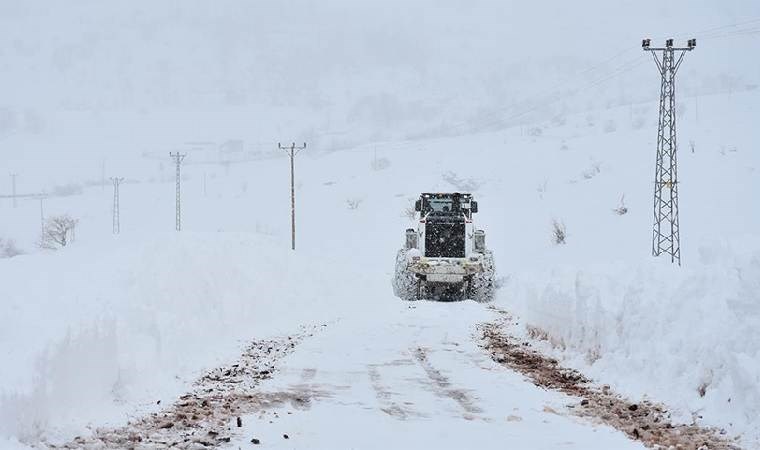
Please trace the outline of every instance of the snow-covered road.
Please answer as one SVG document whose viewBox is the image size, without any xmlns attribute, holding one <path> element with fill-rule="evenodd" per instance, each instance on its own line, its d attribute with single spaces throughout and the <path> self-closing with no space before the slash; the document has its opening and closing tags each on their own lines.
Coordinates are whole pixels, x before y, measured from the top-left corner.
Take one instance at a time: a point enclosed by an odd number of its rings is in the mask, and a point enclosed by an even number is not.
<svg viewBox="0 0 760 450">
<path fill-rule="evenodd" d="M 406 303 L 392 301 L 365 314 L 340 320 L 305 340 L 281 362 L 279 372 L 257 389 L 265 393 L 302 392 L 321 392 L 320 398 L 313 401 L 309 409 L 298 409 L 285 405 L 242 418 L 243 426 L 234 445 L 250 449 L 252 438 L 269 448 L 549 448 L 608 449 L 643 448 L 640 444 L 627 439 L 621 432 L 567 415 L 565 405 L 579 400 L 537 387 L 520 375 L 495 363 L 479 345 L 476 324 L 494 319 L 495 313 L 474 302 L 445 303 L 425 302 Z"/>
</svg>

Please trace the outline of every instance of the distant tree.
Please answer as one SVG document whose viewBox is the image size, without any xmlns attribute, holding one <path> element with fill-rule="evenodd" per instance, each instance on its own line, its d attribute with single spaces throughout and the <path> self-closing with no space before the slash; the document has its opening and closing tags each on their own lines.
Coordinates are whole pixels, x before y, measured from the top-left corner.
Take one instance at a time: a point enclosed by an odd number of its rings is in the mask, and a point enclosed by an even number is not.
<svg viewBox="0 0 760 450">
<path fill-rule="evenodd" d="M 66 214 L 62 215 L 52 216 L 45 221 L 43 232 L 40 243 L 40 248 L 51 249 L 56 249 L 65 247 L 74 240 L 74 233 L 78 220 L 73 218 Z"/>
<path fill-rule="evenodd" d="M 0 238 L 0 258 L 11 258 L 23 254 L 24 252 L 16 246 L 16 242 L 11 239 L 4 239 Z"/>
<path fill-rule="evenodd" d="M 362 199 L 358 198 L 350 198 L 346 200 L 346 201 L 348 209 L 352 210 L 356 210 L 359 206 L 362 201 Z"/>
<path fill-rule="evenodd" d="M 628 211 L 628 209 L 624 202 L 624 199 L 625 195 L 623 194 L 620 200 L 620 203 L 618 207 L 613 210 L 616 214 L 621 215 L 625 215 Z"/>
<path fill-rule="evenodd" d="M 566 243 L 566 238 L 567 234 L 565 225 L 560 221 L 554 220 L 552 224 L 552 240 L 554 244 L 558 245 Z"/>
</svg>

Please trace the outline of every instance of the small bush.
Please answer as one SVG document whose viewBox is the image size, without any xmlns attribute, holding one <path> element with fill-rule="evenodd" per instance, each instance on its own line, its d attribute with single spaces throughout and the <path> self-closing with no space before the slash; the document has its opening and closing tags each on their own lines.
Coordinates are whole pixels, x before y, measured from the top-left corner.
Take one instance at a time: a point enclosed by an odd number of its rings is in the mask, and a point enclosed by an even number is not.
<svg viewBox="0 0 760 450">
<path fill-rule="evenodd" d="M 464 179 L 460 178 L 456 173 L 449 171 L 442 175 L 443 180 L 450 184 L 456 188 L 461 192 L 473 192 L 477 190 L 482 184 L 476 180 L 472 178 Z"/>
<path fill-rule="evenodd" d="M 554 220 L 552 224 L 552 242 L 557 245 L 565 245 L 566 241 L 567 234 L 565 225 L 560 221 Z"/>
<path fill-rule="evenodd" d="M 543 199 L 545 192 L 546 194 L 548 182 L 546 180 L 536 188 L 537 193 L 538 192 L 540 199 Z"/>
<path fill-rule="evenodd" d="M 4 239 L 0 238 L 0 258 L 11 258 L 23 254 L 24 252 L 16 246 L 16 242 L 11 239 Z"/>
<path fill-rule="evenodd" d="M 597 162 L 594 162 L 589 168 L 582 172 L 582 177 L 587 180 L 591 179 L 600 173 L 601 169 L 601 164 Z"/>
<path fill-rule="evenodd" d="M 73 241 L 75 237 L 75 230 L 78 220 L 71 218 L 68 214 L 49 217 L 45 222 L 39 245 L 41 248 L 54 250 L 65 247 Z"/>
<path fill-rule="evenodd" d="M 391 165 L 389 159 L 385 158 L 377 158 L 372 160 L 371 166 L 372 170 L 378 171 L 386 169 Z"/>
<path fill-rule="evenodd" d="M 616 214 L 620 215 L 624 215 L 628 212 L 628 208 L 626 206 L 624 202 L 624 198 L 625 196 L 623 195 L 620 200 L 620 203 L 618 207 L 613 210 Z"/>
<path fill-rule="evenodd" d="M 349 210 L 354 210 L 358 209 L 359 206 L 362 201 L 362 199 L 358 198 L 352 198 L 346 200 L 347 205 Z"/>
<path fill-rule="evenodd" d="M 527 130 L 527 135 L 530 136 L 534 137 L 538 137 L 542 136 L 543 132 L 542 128 L 538 127 L 532 127 Z"/>
</svg>

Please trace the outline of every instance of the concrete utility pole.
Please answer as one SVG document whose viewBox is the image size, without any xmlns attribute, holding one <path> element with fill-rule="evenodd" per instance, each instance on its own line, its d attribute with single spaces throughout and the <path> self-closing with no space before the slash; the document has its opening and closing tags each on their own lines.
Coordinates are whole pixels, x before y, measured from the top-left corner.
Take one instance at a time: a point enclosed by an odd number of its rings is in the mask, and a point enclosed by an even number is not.
<svg viewBox="0 0 760 450">
<path fill-rule="evenodd" d="M 41 238 L 44 238 L 45 232 L 45 222 L 44 215 L 43 202 L 45 198 L 45 194 L 43 193 L 44 194 L 39 197 L 40 205 L 40 209 L 41 229 Z"/>
<path fill-rule="evenodd" d="M 677 153 L 676 128 L 675 75 L 687 51 L 693 50 L 696 46 L 696 39 L 688 39 L 687 47 L 673 48 L 673 39 L 666 39 L 665 47 L 655 48 L 650 47 L 650 39 L 643 39 L 642 44 L 643 51 L 650 51 L 661 76 L 661 86 L 659 112 L 654 200 L 654 222 L 652 251 L 654 257 L 664 253 L 671 256 L 671 262 L 681 264 L 680 243 L 680 231 L 678 201 Z M 658 58 L 657 52 L 661 52 L 661 57 Z"/>
<path fill-rule="evenodd" d="M 117 178 L 111 177 L 110 179 L 113 184 L 114 195 L 113 202 L 113 211 L 112 226 L 113 234 L 120 234 L 120 195 L 119 188 L 121 183 L 123 182 L 124 178 Z"/>
<path fill-rule="evenodd" d="M 295 238 L 296 234 L 295 229 L 295 200 L 294 177 L 294 158 L 301 151 L 306 148 L 306 143 L 299 147 L 298 148 L 294 142 L 289 146 L 284 146 L 279 143 L 278 144 L 279 149 L 286 151 L 290 159 L 290 174 L 291 196 L 291 232 L 292 250 L 295 250 Z"/>
<path fill-rule="evenodd" d="M 175 228 L 177 232 L 181 231 L 181 163 L 188 154 L 181 154 L 178 152 L 174 153 L 170 152 L 170 157 L 174 158 L 176 167 L 176 179 L 175 222 Z"/>
<path fill-rule="evenodd" d="M 17 202 L 16 179 L 18 175 L 18 173 L 10 173 L 10 176 L 12 180 L 12 190 L 13 204 L 13 208 L 17 208 Z"/>
</svg>

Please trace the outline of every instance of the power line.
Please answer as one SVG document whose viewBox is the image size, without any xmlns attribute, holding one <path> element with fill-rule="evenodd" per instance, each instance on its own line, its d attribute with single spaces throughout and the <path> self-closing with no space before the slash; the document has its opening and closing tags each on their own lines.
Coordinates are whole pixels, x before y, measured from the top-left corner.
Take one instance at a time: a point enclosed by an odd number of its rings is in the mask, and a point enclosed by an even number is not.
<svg viewBox="0 0 760 450">
<path fill-rule="evenodd" d="M 589 89 L 593 88 L 630 71 L 643 63 L 643 57 L 639 56 L 617 66 L 609 73 L 602 77 L 582 85 L 568 93 L 563 95 L 558 95 L 553 98 L 535 104 L 531 106 L 505 118 L 498 118 L 494 120 L 480 123 L 481 127 L 486 127 L 502 123 L 507 123 L 520 118 L 530 113 L 552 105 L 562 100 L 565 100 Z"/>
</svg>

